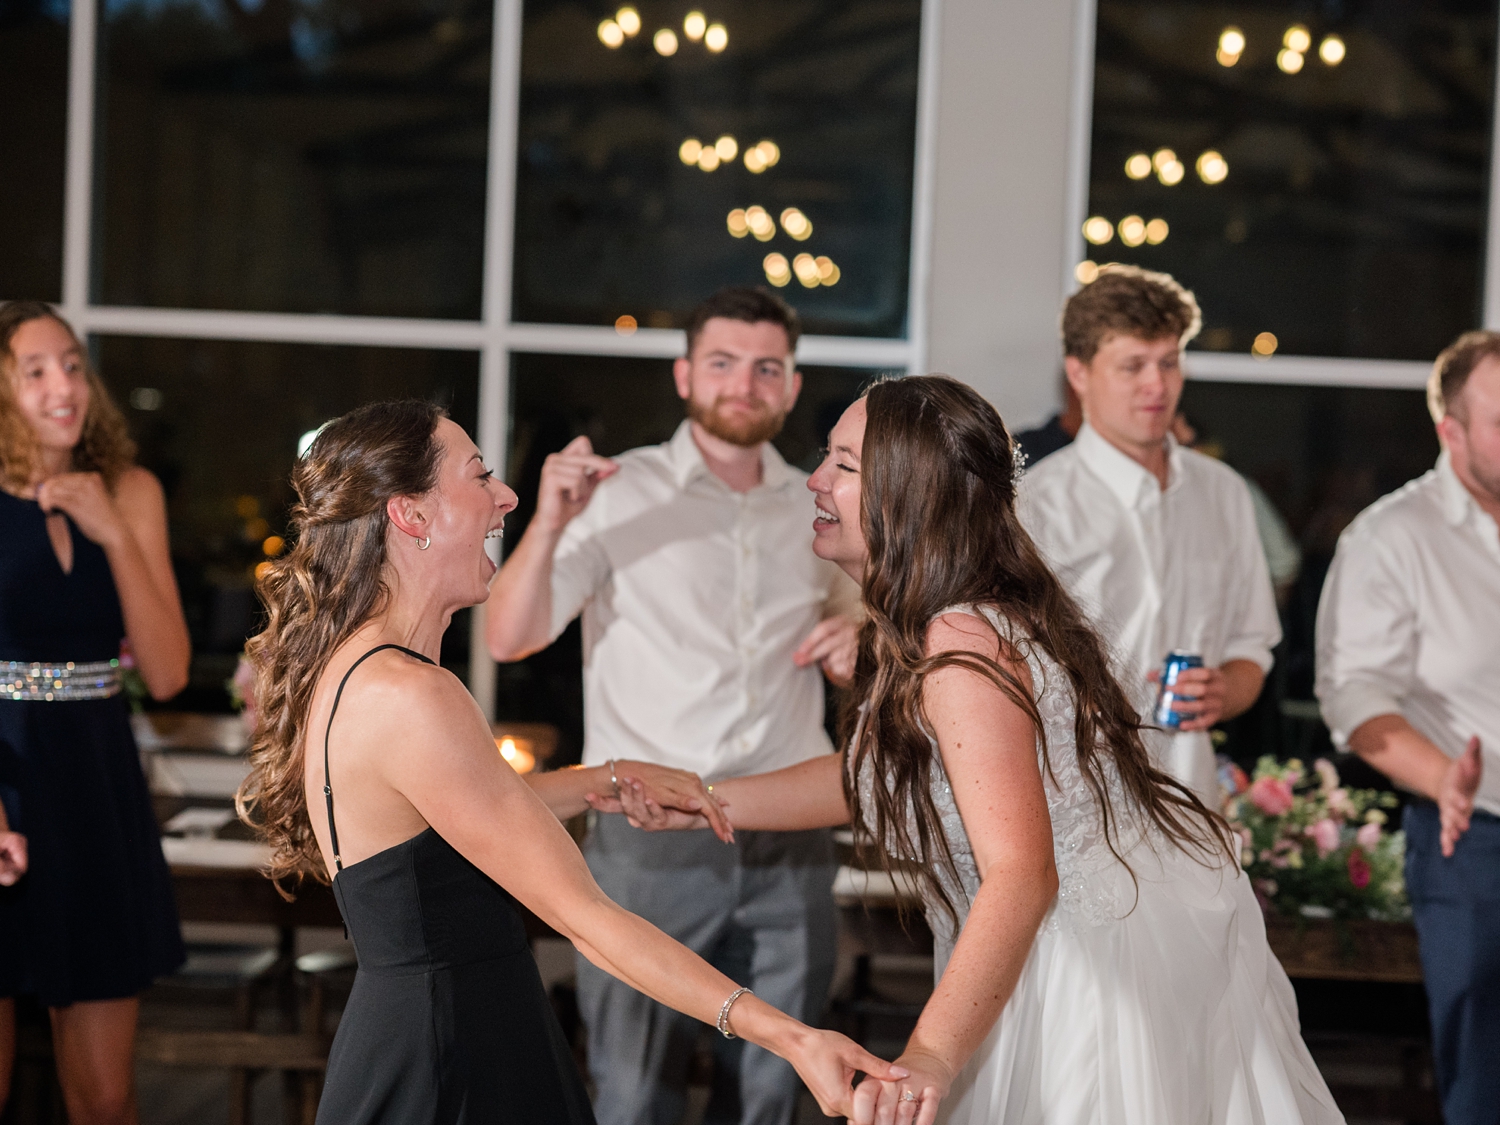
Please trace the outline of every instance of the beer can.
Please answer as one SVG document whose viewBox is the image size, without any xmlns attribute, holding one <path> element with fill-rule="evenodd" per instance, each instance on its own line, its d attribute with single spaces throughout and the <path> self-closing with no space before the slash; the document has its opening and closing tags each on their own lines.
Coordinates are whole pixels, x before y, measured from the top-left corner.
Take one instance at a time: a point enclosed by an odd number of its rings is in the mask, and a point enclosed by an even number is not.
<svg viewBox="0 0 1500 1125">
<path fill-rule="evenodd" d="M 1170 729 L 1179 729 L 1183 717 L 1172 708 L 1174 701 L 1194 701 L 1197 697 L 1182 695 L 1175 690 L 1178 676 L 1185 669 L 1203 667 L 1202 656 L 1197 654 L 1173 651 L 1166 658 L 1161 672 L 1154 718 L 1157 725 Z"/>
</svg>

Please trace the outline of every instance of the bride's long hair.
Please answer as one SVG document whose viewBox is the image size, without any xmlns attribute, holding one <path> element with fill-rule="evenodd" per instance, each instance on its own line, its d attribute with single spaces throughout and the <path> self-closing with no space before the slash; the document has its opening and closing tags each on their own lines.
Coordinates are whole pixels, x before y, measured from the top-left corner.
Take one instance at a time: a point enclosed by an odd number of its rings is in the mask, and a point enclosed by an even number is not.
<svg viewBox="0 0 1500 1125">
<path fill-rule="evenodd" d="M 969 651 L 926 652 L 928 626 L 943 610 L 958 605 L 988 605 L 1017 627 L 1014 645 L 1000 637 L 1002 655 L 1019 656 L 1033 643 L 1059 666 L 1075 699 L 1078 766 L 1101 811 L 1107 844 L 1120 860 L 1119 820 L 1139 814 L 1170 842 L 1206 862 L 1235 857 L 1227 824 L 1184 786 L 1151 765 L 1135 708 L 1111 672 L 1104 644 L 1046 564 L 1017 516 L 1014 444 L 995 408 L 971 388 L 944 375 L 881 380 L 866 392 L 867 420 L 861 455 L 861 525 L 869 553 L 862 587 L 867 619 L 860 632 L 855 678 L 842 719 L 850 754 L 843 777 L 853 824 L 866 826 L 872 839 L 863 846 L 889 872 L 899 863 L 881 843 L 915 863 L 903 868 L 952 919 L 957 914 L 938 872 L 945 871 L 956 887 L 957 874 L 930 791 L 932 748 L 923 714 L 924 677 L 943 667 L 960 667 L 986 677 L 1032 719 L 1049 774 L 1052 768 L 1041 717 L 1031 692 L 1004 664 Z M 1117 774 L 1127 808 L 1113 807 L 1106 779 Z M 874 774 L 873 797 L 866 803 L 856 782 L 865 768 Z"/>
<path fill-rule="evenodd" d="M 437 484 L 442 448 L 434 434 L 443 409 L 423 401 L 403 401 L 365 405 L 327 424 L 294 468 L 291 480 L 299 500 L 290 513 L 292 548 L 274 561 L 256 585 L 267 612 L 266 628 L 246 643 L 247 656 L 254 669 L 258 721 L 251 745 L 249 774 L 236 795 L 238 813 L 273 848 L 268 873 L 285 897 L 282 879 L 298 884 L 305 875 L 326 883 L 328 878 L 309 817 L 305 795 L 305 726 L 316 684 L 333 653 L 384 606 L 388 594 L 385 571 L 388 499 L 426 494 Z"/>
</svg>

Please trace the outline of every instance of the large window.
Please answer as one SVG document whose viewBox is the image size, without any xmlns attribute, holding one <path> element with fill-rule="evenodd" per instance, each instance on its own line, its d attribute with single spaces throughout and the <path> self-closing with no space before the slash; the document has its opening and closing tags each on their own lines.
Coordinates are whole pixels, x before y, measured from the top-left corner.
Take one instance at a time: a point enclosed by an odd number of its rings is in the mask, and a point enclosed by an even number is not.
<svg viewBox="0 0 1500 1125">
<path fill-rule="evenodd" d="M 412 395 L 443 402 L 532 504 L 539 459 L 582 431 L 610 452 L 667 437 L 681 414 L 664 362 L 681 353 L 683 314 L 724 283 L 772 284 L 802 312 L 808 390 L 781 443 L 790 459 L 804 464 L 868 370 L 907 368 L 926 346 L 911 310 L 919 128 L 920 0 L 733 0 L 688 19 L 688 8 L 542 0 L 0 0 L 0 117 L 8 141 L 0 185 L 0 299 L 52 299 L 83 333 L 169 496 L 173 553 L 194 637 L 192 688 L 176 706 L 227 707 L 222 685 L 257 614 L 250 581 L 287 529 L 288 477 L 299 439 L 328 418 L 368 400 Z M 489 708 L 498 674 L 464 615 L 450 632 L 443 655 Z M 510 673 L 505 705 L 515 718 L 535 703 Z M 566 726 L 577 715 L 563 706 L 537 716 Z"/>
<path fill-rule="evenodd" d="M 1294 0 L 1237 5 L 1179 0 L 1099 0 L 1086 247 L 1093 262 L 1124 261 L 1171 272 L 1199 295 L 1206 325 L 1198 346 L 1208 351 L 1426 361 L 1481 317 L 1495 84 L 1496 5 L 1475 0 L 1310 5 Z"/>
</svg>

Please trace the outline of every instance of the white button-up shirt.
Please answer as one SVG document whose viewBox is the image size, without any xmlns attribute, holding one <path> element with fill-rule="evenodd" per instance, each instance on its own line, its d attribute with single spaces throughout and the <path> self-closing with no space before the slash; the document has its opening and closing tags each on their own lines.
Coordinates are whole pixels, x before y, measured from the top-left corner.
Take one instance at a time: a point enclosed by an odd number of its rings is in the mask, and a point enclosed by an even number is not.
<svg viewBox="0 0 1500 1125">
<path fill-rule="evenodd" d="M 1457 478 L 1445 451 L 1434 469 L 1370 506 L 1342 533 L 1324 587 L 1317 617 L 1317 696 L 1336 743 L 1343 748 L 1354 729 L 1380 714 L 1399 714 L 1450 758 L 1460 753 L 1474 734 L 1482 740 L 1483 767 L 1476 807 L 1500 816 L 1500 530 Z"/>
<path fill-rule="evenodd" d="M 833 751 L 823 726 L 824 690 L 819 667 L 797 668 L 791 656 L 819 620 L 836 612 L 858 615 L 859 591 L 847 574 L 812 553 L 814 506 L 806 475 L 790 467 L 768 443 L 763 448 L 761 485 L 745 493 L 734 492 L 708 469 L 685 421 L 667 444 L 631 450 L 618 458 L 619 472 L 600 484 L 589 504 L 567 527 L 553 557 L 551 634 L 555 638 L 573 617 L 583 611 L 586 765 L 627 757 L 695 771 L 710 780 L 776 769 Z"/>
<path fill-rule="evenodd" d="M 1174 650 L 1199 654 L 1210 668 L 1241 658 L 1269 670 L 1281 630 L 1249 490 L 1241 477 L 1220 462 L 1179 446 L 1168 436 L 1168 484 L 1164 490 L 1153 473 L 1110 444 L 1085 422 L 1073 444 L 1044 459 L 1024 475 L 1020 488 L 1020 515 L 1047 562 L 1104 638 L 1123 686 L 1149 723 L 1157 689 L 1145 679 Z M 1216 767 L 1207 731 L 1165 735 L 1148 730 L 1146 740 L 1159 764 L 1217 808 Z"/>
</svg>

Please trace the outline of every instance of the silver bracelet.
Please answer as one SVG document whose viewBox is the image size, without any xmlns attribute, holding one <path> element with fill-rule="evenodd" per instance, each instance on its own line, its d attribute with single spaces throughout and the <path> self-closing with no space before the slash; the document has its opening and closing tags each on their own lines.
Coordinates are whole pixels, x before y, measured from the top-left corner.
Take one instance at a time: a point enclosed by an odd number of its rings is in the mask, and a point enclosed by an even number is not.
<svg viewBox="0 0 1500 1125">
<path fill-rule="evenodd" d="M 730 994 L 723 1004 L 716 1022 L 717 1030 L 727 1039 L 733 1040 L 739 1037 L 729 1029 L 728 1020 L 732 1007 L 741 996 L 753 992 L 749 987 L 740 987 Z"/>
<path fill-rule="evenodd" d="M 611 758 L 606 763 L 608 768 L 615 798 L 619 799 L 621 795 L 616 773 L 615 761 Z"/>
</svg>

